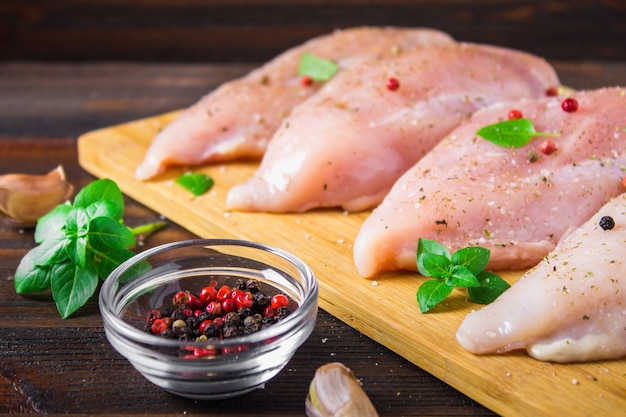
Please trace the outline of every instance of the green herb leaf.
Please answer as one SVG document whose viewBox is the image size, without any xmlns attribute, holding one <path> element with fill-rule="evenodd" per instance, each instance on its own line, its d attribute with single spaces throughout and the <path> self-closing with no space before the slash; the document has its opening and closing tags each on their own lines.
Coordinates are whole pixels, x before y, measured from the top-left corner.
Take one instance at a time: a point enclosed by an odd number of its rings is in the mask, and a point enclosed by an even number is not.
<svg viewBox="0 0 626 417">
<path fill-rule="evenodd" d="M 453 287 L 446 284 L 444 280 L 435 279 L 431 279 L 424 282 L 419 288 L 416 295 L 417 302 L 422 313 L 425 313 L 448 297 L 453 290 Z"/>
<path fill-rule="evenodd" d="M 176 178 L 175 182 L 179 185 L 186 189 L 196 196 L 200 196 L 210 189 L 214 184 L 214 180 L 209 176 L 203 173 L 197 172 L 187 172 Z"/>
<path fill-rule="evenodd" d="M 67 239 L 64 235 L 56 234 L 47 239 L 34 249 L 36 249 L 37 257 L 34 261 L 34 266 L 45 266 L 50 265 L 67 260 L 68 258 L 68 254 L 66 250 Z"/>
<path fill-rule="evenodd" d="M 135 255 L 129 248 L 136 244 L 135 233 L 150 233 L 164 226 L 161 222 L 130 229 L 121 223 L 124 207 L 123 196 L 119 188 L 113 181 L 105 179 L 95 181 L 83 188 L 77 195 L 73 204 L 67 203 L 58 206 L 48 214 L 39 219 L 35 232 L 35 240 L 39 245 L 30 250 L 22 259 L 15 273 L 14 284 L 16 292 L 22 294 L 52 289 L 52 295 L 62 318 L 67 318 L 88 301 L 94 295 L 99 279 L 104 279 L 120 264 Z"/>
<path fill-rule="evenodd" d="M 469 269 L 473 275 L 477 275 L 485 268 L 488 263 L 490 255 L 490 251 L 488 249 L 476 246 L 472 246 L 457 250 L 451 258 L 451 263 L 458 265 L 462 265 Z"/>
<path fill-rule="evenodd" d="M 52 293 L 59 312 L 62 318 L 65 319 L 85 304 L 94 294 L 98 284 L 98 277 L 95 270 L 92 265 L 87 264 L 83 267 L 79 267 L 71 262 L 67 261 L 62 263 L 54 265 L 51 270 L 55 277 L 51 281 Z"/>
<path fill-rule="evenodd" d="M 454 265 L 451 269 L 450 280 L 451 284 L 460 288 L 477 287 L 480 285 L 478 280 L 475 274 L 463 265 Z"/>
<path fill-rule="evenodd" d="M 72 209 L 72 205 L 68 202 L 67 203 L 61 204 L 57 206 L 51 211 L 38 220 L 35 230 L 34 238 L 36 243 L 42 243 L 44 239 L 48 238 L 54 234 L 64 234 L 62 229 L 64 225 L 68 214 Z"/>
<path fill-rule="evenodd" d="M 538 136 L 559 136 L 561 133 L 541 133 L 536 131 L 533 122 L 524 118 L 517 119 L 508 120 L 483 127 L 476 132 L 477 135 L 497 145 L 505 147 L 519 148 L 524 146 L 529 143 L 532 138 Z"/>
<path fill-rule="evenodd" d="M 435 278 L 423 282 L 418 289 L 416 296 L 421 313 L 425 313 L 442 301 L 453 291 L 454 287 L 466 288 L 471 299 L 478 303 L 490 302 L 497 297 L 509 287 L 508 283 L 498 276 L 490 272 L 483 271 L 489 261 L 490 253 L 489 249 L 473 246 L 461 249 L 450 255 L 449 249 L 435 241 L 420 238 L 418 241 L 416 259 L 419 272 L 425 276 Z"/>
<path fill-rule="evenodd" d="M 17 293 L 21 294 L 41 292 L 50 289 L 51 270 L 51 266 L 43 266 L 37 265 L 36 261 L 41 258 L 40 249 L 40 245 L 30 251 L 22 258 L 14 275 L 14 286 Z"/>
<path fill-rule="evenodd" d="M 436 278 L 444 278 L 448 276 L 448 270 L 451 265 L 450 259 L 444 255 L 433 253 L 425 253 L 418 257 L 419 263 L 419 268 L 424 271 L 424 276 L 430 276 Z"/>
<path fill-rule="evenodd" d="M 107 201 L 115 205 L 117 208 L 111 217 L 117 220 L 121 220 L 124 210 L 124 205 L 123 196 L 119 188 L 115 182 L 109 179 L 101 179 L 93 182 L 83 188 L 76 196 L 74 202 L 74 207 L 86 208 L 92 204 L 104 201 Z"/>
<path fill-rule="evenodd" d="M 487 271 L 483 271 L 477 276 L 480 286 L 473 288 L 468 288 L 468 294 L 474 302 L 481 304 L 488 304 L 492 302 L 511 286 L 511 285 L 499 276 L 493 273 Z"/>
<path fill-rule="evenodd" d="M 427 254 L 433 254 L 440 255 L 446 258 L 450 259 L 451 256 L 449 250 L 443 245 L 435 241 L 426 239 L 421 239 L 421 237 L 418 241 L 418 246 L 416 258 L 417 262 L 418 269 L 421 274 L 425 276 L 431 276 L 431 272 L 428 268 L 424 266 L 424 261 L 422 257 Z"/>
<path fill-rule="evenodd" d="M 127 227 L 112 218 L 104 217 L 99 217 L 91 220 L 89 224 L 89 243 L 91 247 L 105 253 L 120 248 L 127 248 L 136 244 L 135 237 Z"/>
<path fill-rule="evenodd" d="M 315 56 L 306 52 L 301 55 L 298 68 L 298 75 L 311 77 L 315 81 L 317 82 L 330 80 L 338 71 L 338 66 L 335 62 Z"/>
<path fill-rule="evenodd" d="M 97 269 L 97 273 L 101 280 L 105 280 L 113 271 L 118 266 L 127 260 L 134 256 L 134 252 L 128 249 L 118 249 L 107 252 L 101 251 L 94 251 L 93 254 L 95 258 L 93 263 Z"/>
</svg>

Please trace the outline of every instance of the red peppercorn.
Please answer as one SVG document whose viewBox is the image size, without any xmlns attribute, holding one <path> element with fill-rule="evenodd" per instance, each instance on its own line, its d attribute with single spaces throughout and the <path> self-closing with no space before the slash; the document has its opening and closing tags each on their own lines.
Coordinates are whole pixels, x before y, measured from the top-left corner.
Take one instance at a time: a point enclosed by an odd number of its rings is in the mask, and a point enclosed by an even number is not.
<svg viewBox="0 0 626 417">
<path fill-rule="evenodd" d="M 216 301 L 213 301 L 208 304 L 207 305 L 205 311 L 209 314 L 214 317 L 217 317 L 222 315 L 222 307 L 220 302 Z"/>
<path fill-rule="evenodd" d="M 158 310 L 154 309 L 155 310 L 151 310 L 148 314 L 146 320 L 147 323 L 152 323 L 157 319 L 158 319 L 162 317 L 162 313 Z"/>
<path fill-rule="evenodd" d="M 171 322 L 171 319 L 167 318 L 161 318 L 157 319 L 152 323 L 151 330 L 153 334 L 158 335 L 162 334 L 166 329 L 168 329 Z"/>
<path fill-rule="evenodd" d="M 184 305 L 188 303 L 188 293 L 185 291 L 178 291 L 173 297 L 172 302 L 174 306 L 179 306 Z"/>
<path fill-rule="evenodd" d="M 199 329 L 200 334 L 204 334 L 207 325 L 214 323 L 213 322 L 213 321 L 209 319 L 207 320 L 205 320 L 200 323 L 199 326 L 198 331 Z"/>
<path fill-rule="evenodd" d="M 303 76 L 300 81 L 302 86 L 309 86 L 313 84 L 313 78 L 309 76 Z"/>
<path fill-rule="evenodd" d="M 249 292 L 242 292 L 237 296 L 236 301 L 238 308 L 247 307 L 245 308 L 250 308 L 253 306 L 254 302 L 254 296 Z"/>
<path fill-rule="evenodd" d="M 202 289 L 199 295 L 200 300 L 205 304 L 207 304 L 211 301 L 215 300 L 217 296 L 217 289 L 213 286 L 207 286 Z"/>
<path fill-rule="evenodd" d="M 508 114 L 507 116 L 509 120 L 513 120 L 520 119 L 524 116 L 523 115 L 521 111 L 517 109 L 511 109 Z"/>
<path fill-rule="evenodd" d="M 561 106 L 564 111 L 569 113 L 576 112 L 578 109 L 578 104 L 577 99 L 569 97 L 571 98 L 567 98 L 562 102 Z"/>
<path fill-rule="evenodd" d="M 399 89 L 400 83 L 398 79 L 393 77 L 391 77 L 386 81 L 386 85 L 387 89 L 391 91 L 395 91 Z"/>
<path fill-rule="evenodd" d="M 190 308 L 194 310 L 203 309 L 205 304 L 201 302 L 199 298 L 194 295 L 190 294 L 188 294 L 188 304 Z"/>
<path fill-rule="evenodd" d="M 626 176 L 622 178 L 622 184 L 625 188 L 626 187 Z"/>
<path fill-rule="evenodd" d="M 549 139 L 545 139 L 540 145 L 539 149 L 541 153 L 545 155 L 549 155 L 556 151 L 557 147 L 555 143 Z"/>
<path fill-rule="evenodd" d="M 187 308 L 183 310 L 183 313 L 185 316 L 187 318 L 193 315 L 194 313 L 195 312 L 191 309 Z"/>
<path fill-rule="evenodd" d="M 230 287 L 226 285 L 223 285 L 218 291 L 216 296 L 217 300 L 221 302 L 225 300 L 226 299 L 231 297 L 232 291 Z"/>
<path fill-rule="evenodd" d="M 555 87 L 551 87 L 546 90 L 546 96 L 557 96 L 558 94 L 558 89 Z"/>
<path fill-rule="evenodd" d="M 242 294 L 243 294 L 243 291 L 239 289 L 233 289 L 231 293 L 231 298 L 235 300 Z"/>
<path fill-rule="evenodd" d="M 289 301 L 287 297 L 285 295 L 281 294 L 277 294 L 272 297 L 271 302 L 271 306 L 276 310 L 281 307 L 286 307 L 289 305 Z"/>
<path fill-rule="evenodd" d="M 263 316 L 266 317 L 272 317 L 276 315 L 275 309 L 273 307 L 269 306 L 268 306 L 264 309 L 263 314 Z"/>
<path fill-rule="evenodd" d="M 233 312 L 237 310 L 237 304 L 235 300 L 231 298 L 230 298 L 223 300 L 221 304 L 222 308 L 222 311 L 225 313 Z"/>
</svg>

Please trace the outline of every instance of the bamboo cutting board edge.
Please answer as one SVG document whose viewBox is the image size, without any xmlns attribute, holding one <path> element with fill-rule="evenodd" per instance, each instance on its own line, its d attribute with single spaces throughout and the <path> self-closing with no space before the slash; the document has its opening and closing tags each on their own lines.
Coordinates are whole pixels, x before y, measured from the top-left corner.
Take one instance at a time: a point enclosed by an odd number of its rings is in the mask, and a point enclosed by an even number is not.
<svg viewBox="0 0 626 417">
<path fill-rule="evenodd" d="M 352 262 L 352 245 L 358 228 L 368 213 L 346 214 L 336 210 L 321 210 L 300 214 L 275 214 L 231 212 L 224 207 L 225 196 L 231 186 L 248 178 L 255 170 L 257 163 L 232 163 L 194 168 L 209 173 L 215 180 L 215 186 L 208 194 L 193 199 L 188 192 L 175 185 L 173 181 L 185 168 L 174 168 L 155 180 L 143 182 L 134 178 L 134 169 L 142 159 L 153 136 L 176 116 L 177 111 L 86 133 L 78 139 L 79 164 L 94 176 L 112 178 L 127 195 L 201 237 L 239 238 L 258 241 L 283 248 L 300 257 L 312 267 L 319 281 L 321 308 L 492 410 L 505 416 L 592 415 L 602 411 L 611 412 L 626 409 L 626 363 L 622 361 L 563 365 L 538 362 L 521 353 L 498 356 L 474 356 L 464 351 L 456 341 L 455 332 L 464 317 L 474 305 L 467 303 L 460 292 L 433 313 L 423 315 L 419 312 L 414 296 L 421 279 L 415 272 L 384 272 L 374 280 L 365 280 L 357 275 Z M 395 311 L 382 313 L 376 306 L 387 306 L 395 303 L 400 307 Z M 512 282 L 521 273 L 502 274 Z M 393 317 L 384 322 L 380 317 Z"/>
</svg>

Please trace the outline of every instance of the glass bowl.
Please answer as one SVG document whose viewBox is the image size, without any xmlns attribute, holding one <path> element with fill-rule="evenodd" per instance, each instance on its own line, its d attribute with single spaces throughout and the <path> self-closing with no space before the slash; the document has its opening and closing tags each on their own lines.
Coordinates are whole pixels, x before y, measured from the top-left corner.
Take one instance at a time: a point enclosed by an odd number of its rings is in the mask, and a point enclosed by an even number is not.
<svg viewBox="0 0 626 417">
<path fill-rule="evenodd" d="M 142 252 L 121 265 L 106 279 L 100 291 L 99 302 L 105 333 L 111 345 L 133 365 L 148 380 L 169 392 L 192 399 L 219 399 L 238 396 L 261 386 L 280 371 L 289 361 L 297 349 L 311 334 L 317 318 L 318 284 L 312 271 L 304 262 L 286 251 L 262 244 L 238 240 L 198 239 L 165 244 Z M 187 341 L 165 338 L 146 331 L 146 319 L 152 310 L 164 310 L 178 291 L 198 292 L 214 279 L 221 284 L 232 282 L 238 278 L 257 280 L 260 286 L 285 294 L 292 300 L 295 307 L 285 318 L 256 332 L 227 339 L 199 341 Z"/>
</svg>

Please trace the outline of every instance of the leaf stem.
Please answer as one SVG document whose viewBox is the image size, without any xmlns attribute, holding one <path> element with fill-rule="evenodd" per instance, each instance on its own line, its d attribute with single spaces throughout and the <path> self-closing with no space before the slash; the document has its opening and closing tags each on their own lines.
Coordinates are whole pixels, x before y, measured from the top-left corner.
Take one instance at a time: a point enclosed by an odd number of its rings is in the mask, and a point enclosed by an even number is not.
<svg viewBox="0 0 626 417">
<path fill-rule="evenodd" d="M 166 223 L 163 221 L 156 222 L 150 223 L 132 228 L 129 229 L 133 235 L 151 234 L 165 227 Z"/>
</svg>

